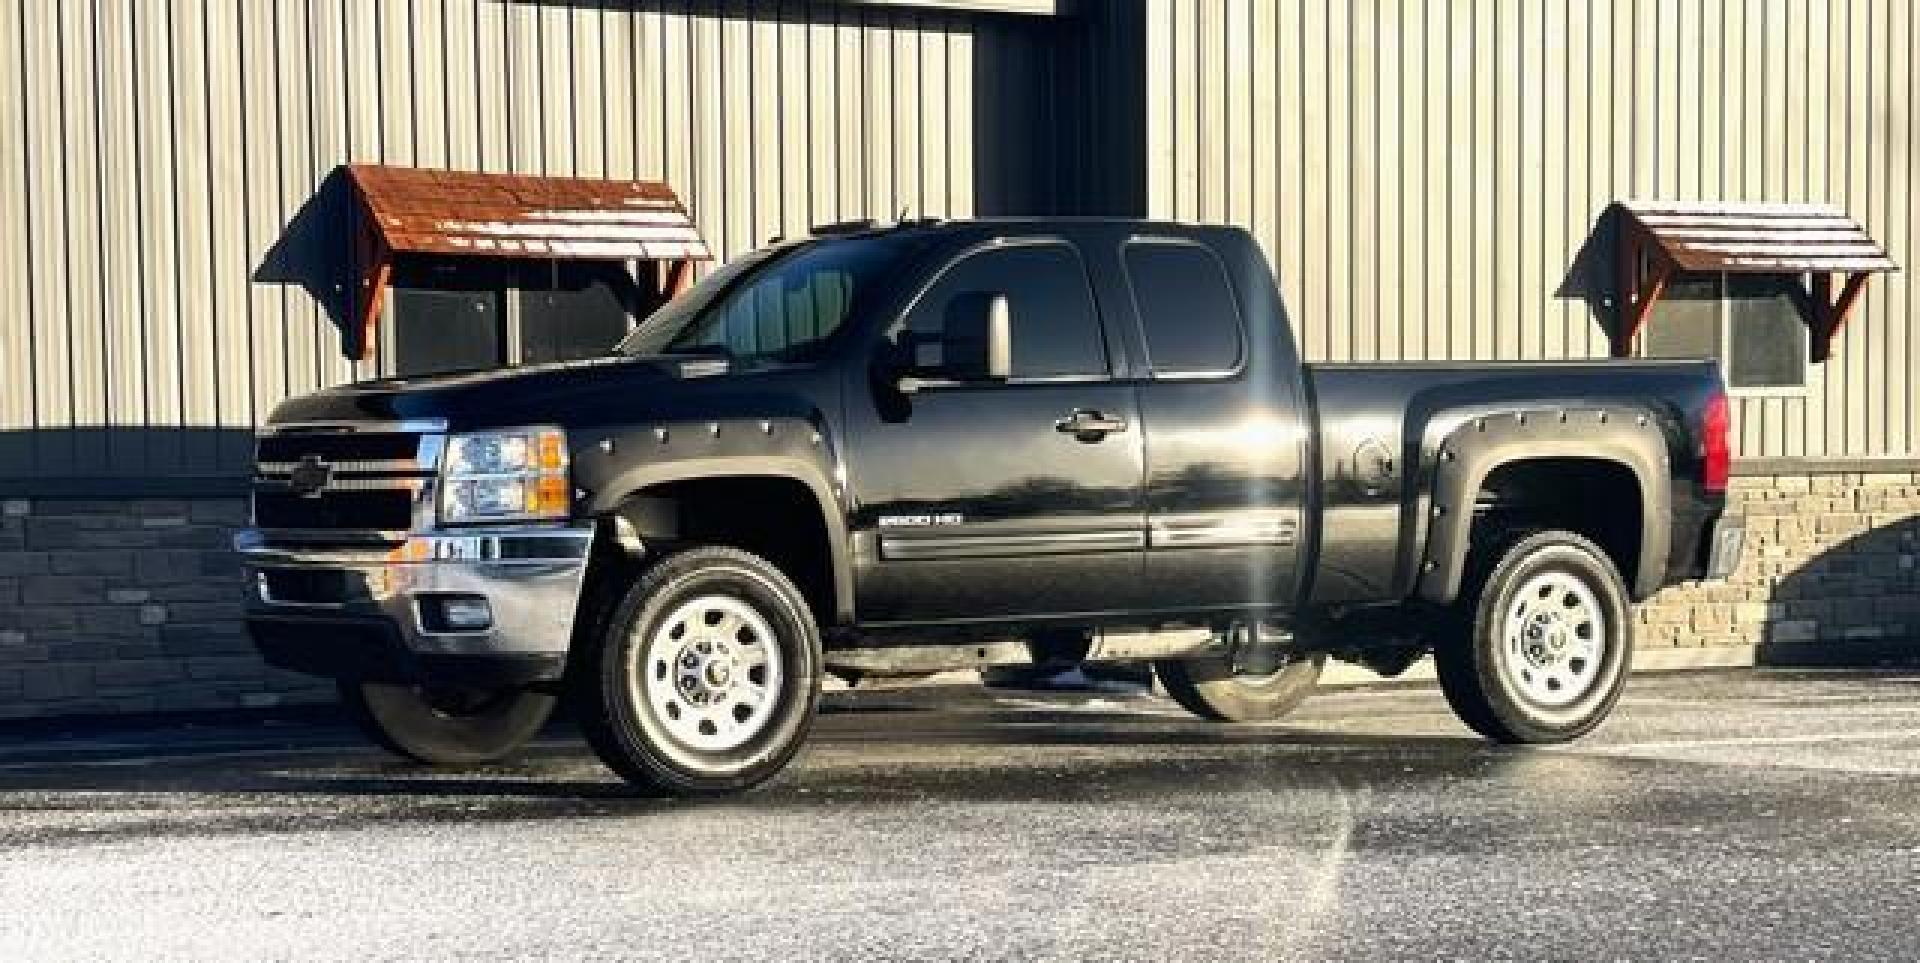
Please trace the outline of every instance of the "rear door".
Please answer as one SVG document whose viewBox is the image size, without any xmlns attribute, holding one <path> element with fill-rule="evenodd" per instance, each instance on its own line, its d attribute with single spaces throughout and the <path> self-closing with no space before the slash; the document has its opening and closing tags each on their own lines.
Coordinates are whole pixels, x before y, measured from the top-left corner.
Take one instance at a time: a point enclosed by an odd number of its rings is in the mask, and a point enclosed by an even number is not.
<svg viewBox="0 0 1920 963">
<path fill-rule="evenodd" d="M 1117 252 L 1138 320 L 1137 336 L 1147 373 L 1138 383 L 1142 422 L 1146 433 L 1146 491 L 1148 534 L 1143 606 L 1157 609 L 1288 608 L 1296 601 L 1305 481 L 1306 425 L 1294 386 L 1297 363 L 1279 333 L 1250 325 L 1250 306 L 1270 312 L 1268 324 L 1286 324 L 1269 290 L 1237 285 L 1216 249 L 1193 238 L 1148 236 L 1126 239 Z M 1236 260 L 1254 264 L 1254 251 L 1235 251 Z M 1261 261 L 1258 278 L 1242 279 L 1270 285 Z"/>
<path fill-rule="evenodd" d="M 1080 250 L 1057 236 L 1000 239 L 962 253 L 943 267 L 884 338 L 879 352 L 896 356 L 942 340 L 952 318 L 997 295 L 1007 298 L 1012 328 L 1012 376 L 1002 381 L 940 376 L 938 358 L 911 392 L 898 391 L 886 376 L 856 392 L 849 418 L 858 434 L 848 454 L 856 509 L 857 610 L 862 623 L 975 621 L 1101 611 L 1124 605 L 1140 574 L 1145 537 L 1142 492 L 1143 448 L 1134 388 L 1114 379 L 1114 355 Z"/>
</svg>

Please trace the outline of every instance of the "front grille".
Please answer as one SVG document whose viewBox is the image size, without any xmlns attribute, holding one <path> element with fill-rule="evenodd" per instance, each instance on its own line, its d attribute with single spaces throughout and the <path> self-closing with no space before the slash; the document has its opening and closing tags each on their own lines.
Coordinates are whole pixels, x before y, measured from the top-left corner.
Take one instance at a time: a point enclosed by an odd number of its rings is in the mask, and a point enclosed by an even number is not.
<svg viewBox="0 0 1920 963">
<path fill-rule="evenodd" d="M 334 462 L 357 461 L 410 461 L 417 458 L 421 440 L 420 434 L 405 432 L 340 432 L 336 433 L 300 432 L 261 436 L 257 448 L 257 460 L 261 463 L 297 462 L 307 456 L 316 456 Z"/>
<path fill-rule="evenodd" d="M 254 494 L 255 525 L 269 529 L 356 530 L 404 531 L 412 528 L 414 492 L 404 489 L 380 489 L 360 491 L 332 491 L 317 497 L 306 497 L 286 491 L 256 490 Z"/>
<path fill-rule="evenodd" d="M 356 430 L 351 425 L 328 429 L 281 431 L 262 435 L 257 443 L 253 501 L 255 525 L 268 530 L 405 532 L 414 528 L 416 504 L 432 483 L 436 468 L 439 435 L 380 429 Z"/>
</svg>

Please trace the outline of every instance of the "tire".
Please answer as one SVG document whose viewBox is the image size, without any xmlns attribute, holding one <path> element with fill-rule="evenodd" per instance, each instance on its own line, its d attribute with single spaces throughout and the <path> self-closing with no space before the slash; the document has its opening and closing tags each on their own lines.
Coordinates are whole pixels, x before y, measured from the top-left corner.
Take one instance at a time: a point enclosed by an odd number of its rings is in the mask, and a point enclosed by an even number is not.
<svg viewBox="0 0 1920 963">
<path fill-rule="evenodd" d="M 1496 742 L 1516 744 L 1567 743 L 1602 724 L 1618 702 L 1631 660 L 1633 639 L 1628 593 L 1616 566 L 1596 544 L 1576 533 L 1553 531 L 1508 533 L 1488 544 L 1455 606 L 1452 629 L 1435 644 L 1436 667 L 1444 695 L 1459 718 L 1474 731 Z"/>
<path fill-rule="evenodd" d="M 1317 654 L 1290 662 L 1271 675 L 1258 677 L 1234 674 L 1230 659 L 1219 658 L 1157 661 L 1153 667 L 1168 695 L 1186 710 L 1203 719 L 1221 722 L 1260 722 L 1278 720 L 1294 710 L 1312 694 L 1324 666 L 1325 656 Z"/>
<path fill-rule="evenodd" d="M 757 556 L 731 548 L 702 546 L 668 556 L 645 571 L 623 595 L 598 638 L 586 640 L 575 660 L 574 692 L 589 745 L 609 768 L 643 791 L 674 796 L 710 796 L 742 792 L 777 775 L 799 750 L 810 728 L 818 701 L 823 660 L 820 634 L 803 595 L 779 569 Z"/>
<path fill-rule="evenodd" d="M 343 708 L 352 720 L 375 742 L 397 755 L 429 765 L 477 765 L 498 761 L 518 751 L 536 736 L 551 714 L 556 700 L 552 695 L 522 689 L 480 690 L 449 687 L 445 688 L 340 680 L 337 684 Z"/>
</svg>

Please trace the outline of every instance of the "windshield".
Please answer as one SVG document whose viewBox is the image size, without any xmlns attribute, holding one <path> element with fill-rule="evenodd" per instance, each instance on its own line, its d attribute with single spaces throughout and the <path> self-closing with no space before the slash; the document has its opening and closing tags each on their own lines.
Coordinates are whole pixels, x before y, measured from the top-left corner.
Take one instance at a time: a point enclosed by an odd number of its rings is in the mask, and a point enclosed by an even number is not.
<svg viewBox="0 0 1920 963">
<path fill-rule="evenodd" d="M 627 355 L 717 355 L 740 361 L 767 360 L 801 360 L 848 321 L 854 303 L 897 257 L 896 246 L 867 240 L 839 240 L 750 253 L 723 266 L 682 296 L 659 309 L 622 341 L 617 351 Z"/>
</svg>

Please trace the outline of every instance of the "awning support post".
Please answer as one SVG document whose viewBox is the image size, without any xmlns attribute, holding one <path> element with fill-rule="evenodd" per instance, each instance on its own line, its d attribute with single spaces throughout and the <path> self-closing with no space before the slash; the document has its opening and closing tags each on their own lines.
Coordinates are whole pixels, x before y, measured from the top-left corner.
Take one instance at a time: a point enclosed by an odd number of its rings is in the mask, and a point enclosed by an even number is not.
<svg viewBox="0 0 1920 963">
<path fill-rule="evenodd" d="M 1831 295 L 1834 274 L 1819 272 L 1811 275 L 1810 302 L 1813 312 L 1809 320 L 1811 338 L 1810 359 L 1817 363 L 1827 361 L 1831 355 L 1832 341 L 1857 303 L 1869 276 L 1867 272 L 1856 272 L 1848 274 L 1837 299 Z"/>
<path fill-rule="evenodd" d="M 1646 278 L 1640 277 L 1645 248 L 1641 239 L 1631 226 L 1622 225 L 1622 242 L 1619 256 L 1618 313 L 1612 340 L 1612 355 L 1618 359 L 1631 356 L 1634 341 L 1647 320 L 1653 306 L 1663 294 L 1675 271 L 1673 263 L 1663 257 L 1656 257 Z"/>
<path fill-rule="evenodd" d="M 358 270 L 354 306 L 354 336 L 347 354 L 351 361 L 366 360 L 373 340 L 376 324 L 384 305 L 384 296 L 392 275 L 392 251 L 371 223 L 372 214 L 363 210 L 361 214 L 362 225 L 358 235 L 357 252 Z"/>
</svg>

